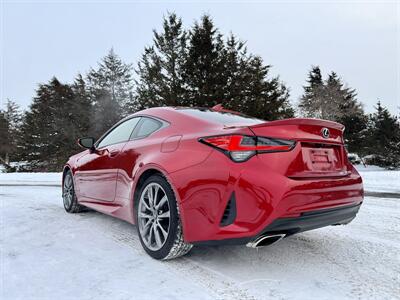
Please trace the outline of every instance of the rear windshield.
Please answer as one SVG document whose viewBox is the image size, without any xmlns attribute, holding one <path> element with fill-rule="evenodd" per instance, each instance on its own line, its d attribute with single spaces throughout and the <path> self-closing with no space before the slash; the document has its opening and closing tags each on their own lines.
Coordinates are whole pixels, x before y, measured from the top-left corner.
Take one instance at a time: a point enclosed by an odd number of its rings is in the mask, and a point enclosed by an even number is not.
<svg viewBox="0 0 400 300">
<path fill-rule="evenodd" d="M 182 108 L 178 110 L 185 114 L 202 119 L 212 122 L 217 123 L 224 125 L 253 125 L 263 123 L 267 122 L 266 121 L 248 116 L 240 114 L 236 114 L 227 112 L 219 112 L 204 108 L 205 109 L 199 108 Z"/>
</svg>

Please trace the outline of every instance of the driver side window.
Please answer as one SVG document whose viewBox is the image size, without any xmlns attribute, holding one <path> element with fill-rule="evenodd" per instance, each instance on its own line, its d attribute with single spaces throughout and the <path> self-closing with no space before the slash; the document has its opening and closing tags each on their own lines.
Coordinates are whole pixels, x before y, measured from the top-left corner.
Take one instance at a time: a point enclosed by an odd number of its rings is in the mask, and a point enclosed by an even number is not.
<svg viewBox="0 0 400 300">
<path fill-rule="evenodd" d="M 140 117 L 135 117 L 137 118 L 132 118 L 127 120 L 120 124 L 116 127 L 110 132 L 98 143 L 97 148 L 101 148 L 110 145 L 124 142 L 128 141 L 130 136 L 140 119 Z"/>
</svg>

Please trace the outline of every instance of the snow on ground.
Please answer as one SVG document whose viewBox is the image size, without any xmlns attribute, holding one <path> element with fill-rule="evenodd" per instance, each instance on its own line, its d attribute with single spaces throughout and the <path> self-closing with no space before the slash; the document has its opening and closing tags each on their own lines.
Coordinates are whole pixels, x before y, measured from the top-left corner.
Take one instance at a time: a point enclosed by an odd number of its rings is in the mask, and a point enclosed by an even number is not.
<svg viewBox="0 0 400 300">
<path fill-rule="evenodd" d="M 15 172 L 15 173 L 0 173 L 0 185 L 41 185 L 43 186 L 47 185 L 54 186 L 61 185 L 62 173 L 27 173 L 23 172 L 19 173 Z"/>
<path fill-rule="evenodd" d="M 292 236 L 272 246 L 256 250 L 242 246 L 196 247 L 185 257 L 173 261 L 159 262 L 148 257 L 142 249 L 137 236 L 135 227 L 127 223 L 92 211 L 78 214 L 68 214 L 63 211 L 60 187 L 10 186 L 0 186 L 1 224 L 0 248 L 1 252 L 1 299 L 193 299 L 400 299 L 400 200 L 396 199 L 367 197 L 356 219 L 349 225 L 324 228 Z"/>
<path fill-rule="evenodd" d="M 365 167 L 362 165 L 355 166 L 362 176 L 365 190 L 373 192 L 379 192 L 400 193 L 400 171 L 389 171 L 376 166 L 369 166 Z M 0 173 L 0 185 L 52 185 L 56 186 L 61 184 L 61 179 L 62 173 Z"/>
<path fill-rule="evenodd" d="M 382 168 L 375 166 L 368 166 L 364 167 L 363 165 L 357 165 L 356 167 L 363 179 L 364 187 L 365 191 L 382 192 L 400 193 L 400 170 L 394 171 L 386 170 Z"/>
</svg>

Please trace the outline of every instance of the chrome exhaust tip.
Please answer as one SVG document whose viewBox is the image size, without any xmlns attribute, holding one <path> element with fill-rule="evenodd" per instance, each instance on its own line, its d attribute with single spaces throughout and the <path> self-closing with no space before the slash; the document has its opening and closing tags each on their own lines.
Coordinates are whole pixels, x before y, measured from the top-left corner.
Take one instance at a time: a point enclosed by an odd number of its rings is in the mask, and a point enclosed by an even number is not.
<svg viewBox="0 0 400 300">
<path fill-rule="evenodd" d="M 287 235 L 283 234 L 275 234 L 273 235 L 264 235 L 260 236 L 254 240 L 248 243 L 246 246 L 252 248 L 257 248 L 271 245 L 279 241 L 285 237 Z"/>
</svg>

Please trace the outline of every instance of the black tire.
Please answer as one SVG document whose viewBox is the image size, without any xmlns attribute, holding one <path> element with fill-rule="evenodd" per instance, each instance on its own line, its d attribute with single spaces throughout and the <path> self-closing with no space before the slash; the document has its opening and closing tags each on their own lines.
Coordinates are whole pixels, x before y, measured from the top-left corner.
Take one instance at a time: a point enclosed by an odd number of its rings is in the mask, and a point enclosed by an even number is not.
<svg viewBox="0 0 400 300">
<path fill-rule="evenodd" d="M 74 188 L 74 184 L 72 172 L 69 169 L 65 174 L 63 180 L 62 193 L 63 199 L 63 203 L 65 210 L 69 213 L 77 213 L 82 212 L 86 210 L 86 207 L 83 206 L 79 204 L 76 196 Z M 66 186 L 68 182 L 69 184 L 70 182 L 70 187 Z M 68 196 L 68 201 L 67 199 Z"/>
<path fill-rule="evenodd" d="M 192 245 L 184 242 L 182 229 L 179 212 L 176 201 L 175 195 L 168 181 L 162 175 L 153 175 L 146 180 L 141 187 L 138 196 L 135 200 L 135 205 L 136 225 L 140 241 L 145 251 L 153 258 L 160 260 L 167 260 L 176 258 L 184 255 L 188 253 L 192 247 Z M 139 202 L 141 201 L 141 197 L 143 193 L 150 184 L 157 184 L 162 187 L 163 191 L 167 197 L 169 208 L 169 229 L 163 245 L 160 249 L 156 250 L 150 249 L 143 240 L 144 239 L 140 230 L 139 217 Z"/>
</svg>

